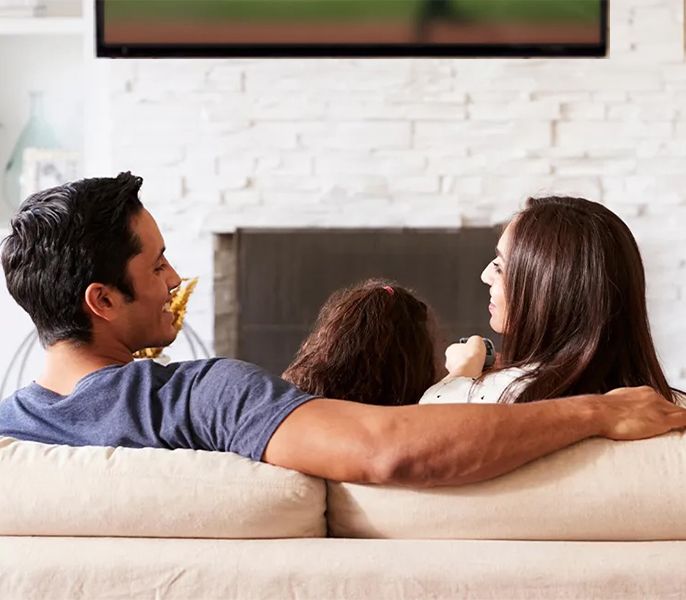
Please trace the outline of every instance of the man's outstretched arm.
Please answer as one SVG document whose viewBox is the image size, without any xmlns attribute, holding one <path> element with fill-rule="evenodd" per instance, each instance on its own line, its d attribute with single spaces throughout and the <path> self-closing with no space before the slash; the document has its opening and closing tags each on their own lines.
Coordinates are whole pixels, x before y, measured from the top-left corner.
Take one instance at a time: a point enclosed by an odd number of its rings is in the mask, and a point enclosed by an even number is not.
<svg viewBox="0 0 686 600">
<path fill-rule="evenodd" d="M 605 395 L 591 395 L 521 404 L 477 405 L 473 404 L 416 405 L 400 407 L 383 407 L 330 399 L 317 399 L 299 407 L 283 422 L 272 437 L 263 456 L 265 462 L 333 480 L 342 481 L 420 486 L 457 485 L 489 479 L 508 472 L 530 461 L 589 437 L 600 436 L 615 439 L 637 439 L 655 436 L 677 428 L 686 427 L 686 411 L 666 401 L 649 387 L 620 389 Z"/>
</svg>

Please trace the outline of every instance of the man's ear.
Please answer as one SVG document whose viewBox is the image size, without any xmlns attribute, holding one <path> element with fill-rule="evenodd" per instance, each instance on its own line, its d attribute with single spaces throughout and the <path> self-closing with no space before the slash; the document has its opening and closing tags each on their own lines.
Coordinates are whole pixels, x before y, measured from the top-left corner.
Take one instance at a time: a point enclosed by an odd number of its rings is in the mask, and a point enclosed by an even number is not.
<svg viewBox="0 0 686 600">
<path fill-rule="evenodd" d="M 84 296 L 84 302 L 85 308 L 91 312 L 93 316 L 99 317 L 107 321 L 112 321 L 115 317 L 121 302 L 121 295 L 116 292 L 112 287 L 99 283 L 91 283 L 86 289 Z"/>
</svg>

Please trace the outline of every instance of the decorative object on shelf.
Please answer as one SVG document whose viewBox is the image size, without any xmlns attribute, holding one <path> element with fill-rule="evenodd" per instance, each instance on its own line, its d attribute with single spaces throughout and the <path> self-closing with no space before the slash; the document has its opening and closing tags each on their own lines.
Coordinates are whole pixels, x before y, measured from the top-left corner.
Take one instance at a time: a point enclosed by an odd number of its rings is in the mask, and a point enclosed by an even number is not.
<svg viewBox="0 0 686 600">
<path fill-rule="evenodd" d="M 30 94 L 31 104 L 30 118 L 20 134 L 5 169 L 3 188 L 5 202 L 10 208 L 13 213 L 23 200 L 22 193 L 22 177 L 24 173 L 25 152 L 31 149 L 54 150 L 59 149 L 60 145 L 56 135 L 45 118 L 43 104 L 44 92 L 36 91 Z"/>
<path fill-rule="evenodd" d="M 182 283 L 174 290 L 170 303 L 171 310 L 174 316 L 173 325 L 177 331 L 181 331 L 183 326 L 187 309 L 187 303 L 198 282 L 198 277 L 182 279 Z M 147 358 L 158 359 L 162 362 L 168 362 L 162 353 L 165 348 L 145 348 L 134 353 L 134 358 Z M 189 340 L 195 358 L 195 352 L 191 340 Z"/>
<path fill-rule="evenodd" d="M 0 17 L 32 17 L 44 15 L 48 3 L 44 0 L 0 0 Z"/>
</svg>

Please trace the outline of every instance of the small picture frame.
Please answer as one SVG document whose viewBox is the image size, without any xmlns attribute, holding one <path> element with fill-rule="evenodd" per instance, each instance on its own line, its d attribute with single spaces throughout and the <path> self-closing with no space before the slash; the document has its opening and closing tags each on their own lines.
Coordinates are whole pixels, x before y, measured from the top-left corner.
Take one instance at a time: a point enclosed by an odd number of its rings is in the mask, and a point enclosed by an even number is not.
<svg viewBox="0 0 686 600">
<path fill-rule="evenodd" d="M 21 198 L 25 198 L 39 191 L 57 186 L 79 178 L 80 162 L 79 152 L 62 149 L 50 149 L 28 148 L 23 153 L 23 165 L 20 180 Z"/>
</svg>

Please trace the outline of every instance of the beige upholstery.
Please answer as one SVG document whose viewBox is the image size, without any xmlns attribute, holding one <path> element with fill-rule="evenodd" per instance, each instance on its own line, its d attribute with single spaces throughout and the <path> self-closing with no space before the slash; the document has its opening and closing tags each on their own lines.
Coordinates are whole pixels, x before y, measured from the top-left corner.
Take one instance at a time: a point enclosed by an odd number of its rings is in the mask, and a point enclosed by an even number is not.
<svg viewBox="0 0 686 600">
<path fill-rule="evenodd" d="M 183 450 L 138 449 L 54 446 L 0 438 L 0 479 L 3 483 L 0 499 L 0 535 L 188 537 L 211 538 L 275 538 L 326 536 L 325 513 L 325 486 L 323 481 L 291 471 L 251 461 L 233 454 Z"/>
<path fill-rule="evenodd" d="M 510 474 L 487 482 L 455 488 L 419 490 L 332 483 L 328 484 L 328 518 L 330 535 L 343 537 L 388 538 L 516 539 L 541 540 L 686 540 L 686 506 L 684 499 L 686 476 L 686 433 L 672 433 L 654 439 L 631 442 L 616 442 L 598 439 L 589 440 L 534 462 Z"/>
<path fill-rule="evenodd" d="M 0 479 L 8 484 L 0 495 L 0 535 L 64 535 L 241 538 L 309 537 L 326 535 L 325 510 L 331 535 L 342 537 L 569 540 L 655 540 L 686 539 L 686 510 L 682 501 L 686 467 L 686 434 L 674 433 L 636 443 L 591 439 L 539 460 L 508 475 L 487 482 L 460 487 L 422 490 L 330 483 L 326 500 L 323 481 L 291 471 L 253 462 L 233 454 L 196 451 L 53 446 L 0 438 Z"/>
<path fill-rule="evenodd" d="M 96 598 L 158 599 L 217 598 L 401 598 L 539 599 L 550 598 L 678 598 L 686 587 L 686 541 L 621 542 L 335 539 L 304 537 L 324 535 L 324 482 L 228 454 L 186 451 L 73 448 L 14 441 L 0 438 L 0 478 L 4 483 L 0 499 L 0 597 L 14 600 Z M 451 489 L 416 491 L 333 484 L 328 488 L 332 532 L 361 536 L 547 538 L 578 539 L 686 538 L 681 496 L 686 470 L 683 434 L 671 434 L 659 439 L 629 443 L 591 440 L 541 460 L 507 476 L 481 484 Z M 192 539 L 188 538 L 282 538 L 296 536 L 304 539 Z"/>
<path fill-rule="evenodd" d="M 424 598 L 503 600 L 565 598 L 617 600 L 671 598 L 682 598 L 686 585 L 686 542 L 601 543 L 565 542 L 511 542 L 436 540 L 345 540 L 329 539 L 252 541 L 242 540 L 201 540 L 106 538 L 7 538 L 0 538 L 0 597 L 14 600 L 135 599 L 194 600 L 276 598 L 370 600 Z"/>
</svg>

